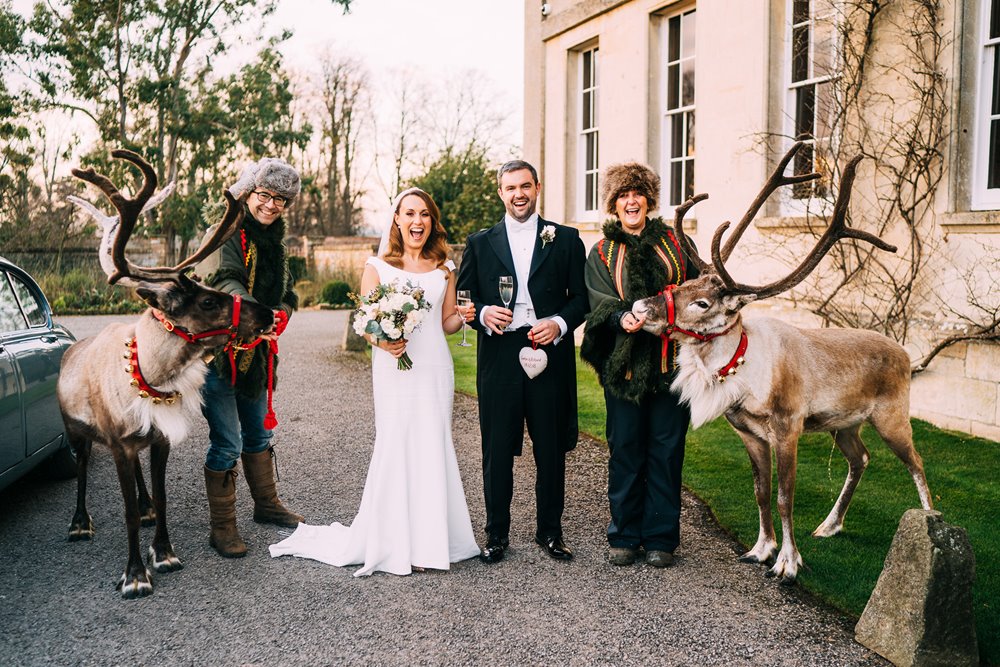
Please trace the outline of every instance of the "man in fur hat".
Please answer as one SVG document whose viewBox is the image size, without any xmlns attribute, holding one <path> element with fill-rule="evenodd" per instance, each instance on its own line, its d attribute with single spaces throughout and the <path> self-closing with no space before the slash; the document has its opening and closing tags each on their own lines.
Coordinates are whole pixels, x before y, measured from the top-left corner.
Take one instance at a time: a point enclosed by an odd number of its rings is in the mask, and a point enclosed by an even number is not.
<svg viewBox="0 0 1000 667">
<path fill-rule="evenodd" d="M 210 543 L 223 558 L 243 557 L 248 549 L 236 527 L 236 463 L 242 459 L 244 475 L 254 500 L 254 521 L 295 528 L 304 517 L 287 509 L 278 498 L 274 473 L 269 401 L 274 385 L 269 382 L 267 341 L 274 337 L 271 333 L 261 345 L 237 353 L 235 381 L 228 356 L 220 353 L 210 366 L 202 392 L 204 413 L 209 425 L 209 445 L 204 469 L 211 524 Z M 300 192 L 300 176 L 292 166 L 279 158 L 263 158 L 259 162 L 248 165 L 230 191 L 237 198 L 245 197 L 246 214 L 240 230 L 198 268 L 210 287 L 266 305 L 276 311 L 276 321 L 287 321 L 299 302 L 288 267 L 283 213 Z M 275 354 L 273 370 L 276 374 L 278 360 Z"/>
<path fill-rule="evenodd" d="M 672 340 L 665 348 L 659 338 L 642 330 L 643 320 L 631 313 L 632 303 L 696 276 L 698 271 L 682 250 L 682 246 L 660 218 L 648 218 L 648 210 L 656 209 L 661 179 L 646 165 L 633 162 L 609 166 L 601 179 L 604 210 L 616 218 L 603 225 L 603 238 L 591 249 L 584 272 L 591 310 L 587 320 L 581 356 L 596 369 L 605 394 L 607 418 L 606 431 L 610 454 L 608 492 L 612 520 L 608 526 L 609 560 L 613 565 L 631 565 L 644 551 L 646 562 L 659 568 L 670 565 L 679 542 L 682 463 L 689 411 L 668 388 L 675 374 L 677 346 Z"/>
</svg>

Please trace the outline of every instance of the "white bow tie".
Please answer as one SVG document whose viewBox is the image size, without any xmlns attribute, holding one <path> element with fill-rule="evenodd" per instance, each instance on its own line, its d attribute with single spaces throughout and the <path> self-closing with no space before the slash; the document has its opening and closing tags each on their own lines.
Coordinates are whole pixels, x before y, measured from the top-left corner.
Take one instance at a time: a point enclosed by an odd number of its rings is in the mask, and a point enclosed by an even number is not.
<svg viewBox="0 0 1000 667">
<path fill-rule="evenodd" d="M 529 223 L 514 223 L 516 224 L 509 225 L 508 228 L 511 232 L 521 234 L 532 233 L 535 229 L 536 226 Z"/>
</svg>

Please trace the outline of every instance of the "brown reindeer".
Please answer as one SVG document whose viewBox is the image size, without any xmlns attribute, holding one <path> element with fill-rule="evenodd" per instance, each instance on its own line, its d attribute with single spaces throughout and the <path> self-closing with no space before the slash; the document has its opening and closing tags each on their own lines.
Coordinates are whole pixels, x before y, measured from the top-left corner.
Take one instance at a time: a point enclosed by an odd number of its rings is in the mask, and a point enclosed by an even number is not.
<svg viewBox="0 0 1000 667">
<path fill-rule="evenodd" d="M 751 286 L 735 282 L 724 266 L 740 237 L 769 195 L 780 186 L 814 180 L 819 173 L 784 177 L 784 170 L 802 144 L 797 142 L 784 157 L 722 249 L 720 240 L 730 223 L 723 224 L 712 237 L 712 265 L 702 261 L 683 231 L 683 218 L 688 209 L 708 195 L 692 197 L 676 211 L 674 230 L 703 275 L 668 292 L 635 302 L 632 313 L 645 318 L 644 330 L 682 342 L 673 389 L 690 407 L 695 428 L 723 414 L 743 440 L 751 461 L 760 525 L 757 542 L 740 560 L 763 564 L 778 555 L 768 574 L 793 583 L 802 561 L 794 540 L 792 516 L 798 441 L 804 431 L 829 431 L 850 465 L 843 488 L 828 516 L 812 534 L 824 538 L 839 533 L 852 496 L 870 457 L 860 437 L 861 425 L 868 420 L 893 452 L 904 462 L 913 478 L 924 510 L 932 506 L 921 458 L 914 448 L 909 413 L 910 359 L 901 345 L 876 332 L 851 329 L 800 329 L 768 317 L 742 317 L 741 310 L 747 303 L 786 292 L 805 278 L 839 239 L 854 238 L 894 253 L 896 249 L 875 236 L 847 226 L 846 215 L 859 157 L 845 167 L 829 227 L 811 252 L 791 274 L 769 285 Z M 771 450 L 777 462 L 778 507 L 782 528 L 782 545 L 779 553 L 771 513 Z"/>
<path fill-rule="evenodd" d="M 70 528 L 70 540 L 92 538 L 95 529 L 85 505 L 87 464 L 93 441 L 107 445 L 114 458 L 124 500 L 129 549 L 127 565 L 118 586 L 125 599 L 152 594 L 151 574 L 143 563 L 139 544 L 140 502 L 144 489 L 138 463 L 139 450 L 150 447 L 152 500 L 157 528 L 149 552 L 150 567 L 158 572 L 170 572 L 183 567 L 173 550 L 166 526 L 165 470 L 170 447 L 186 438 L 191 420 L 200 414 L 200 391 L 207 367 L 202 358 L 214 349 L 257 337 L 273 325 L 272 310 L 201 285 L 182 273 L 219 247 L 238 228 L 243 216 L 243 205 L 226 191 L 227 210 L 217 230 L 195 254 L 173 267 L 138 267 L 126 259 L 125 248 L 142 210 L 154 201 L 157 179 L 152 167 L 134 152 L 116 149 L 112 155 L 137 165 L 145 178 L 141 189 L 133 199 L 125 198 L 110 180 L 92 170 L 73 169 L 73 175 L 100 188 L 116 208 L 118 217 L 103 216 L 93 206 L 84 206 L 105 225 L 99 258 L 111 284 L 130 285 L 149 307 L 135 322 L 111 324 L 100 333 L 75 343 L 64 355 L 58 385 L 58 395 L 68 439 L 78 458 L 78 502 Z"/>
</svg>

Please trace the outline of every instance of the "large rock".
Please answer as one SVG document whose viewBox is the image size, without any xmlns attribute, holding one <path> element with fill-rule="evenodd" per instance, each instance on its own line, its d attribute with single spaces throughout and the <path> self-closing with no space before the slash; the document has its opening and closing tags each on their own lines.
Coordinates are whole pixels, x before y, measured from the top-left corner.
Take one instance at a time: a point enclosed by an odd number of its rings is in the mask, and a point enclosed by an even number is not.
<svg viewBox="0 0 1000 667">
<path fill-rule="evenodd" d="M 855 629 L 857 641 L 899 666 L 932 667 L 979 666 L 979 659 L 972 602 L 972 587 L 975 577 L 975 559 L 966 530 L 943 522 L 939 512 L 913 509 L 903 515 L 876 586 Z"/>
<path fill-rule="evenodd" d="M 342 344 L 343 349 L 349 351 L 363 351 L 368 348 L 368 344 L 366 340 L 355 332 L 353 328 L 355 317 L 358 315 L 356 310 L 351 313 L 346 327 Z"/>
</svg>

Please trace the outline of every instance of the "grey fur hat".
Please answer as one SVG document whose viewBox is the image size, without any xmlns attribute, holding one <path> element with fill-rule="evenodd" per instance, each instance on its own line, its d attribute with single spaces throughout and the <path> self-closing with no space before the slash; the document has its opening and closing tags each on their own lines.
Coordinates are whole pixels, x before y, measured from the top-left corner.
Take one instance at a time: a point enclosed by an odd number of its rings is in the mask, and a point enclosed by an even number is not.
<svg viewBox="0 0 1000 667">
<path fill-rule="evenodd" d="M 245 167 L 237 182 L 229 188 L 234 197 L 239 198 L 249 191 L 258 188 L 264 189 L 274 192 L 290 201 L 300 193 L 301 183 L 299 174 L 291 165 L 279 158 L 272 158 L 266 157 Z"/>
<path fill-rule="evenodd" d="M 621 193 L 634 189 L 646 198 L 649 210 L 656 210 L 661 182 L 660 178 L 649 166 L 636 162 L 627 162 L 611 165 L 606 168 L 602 176 L 601 194 L 605 212 L 610 215 L 616 215 L 615 206 L 616 200 Z"/>
</svg>

